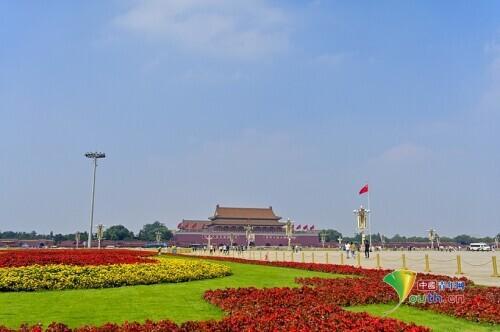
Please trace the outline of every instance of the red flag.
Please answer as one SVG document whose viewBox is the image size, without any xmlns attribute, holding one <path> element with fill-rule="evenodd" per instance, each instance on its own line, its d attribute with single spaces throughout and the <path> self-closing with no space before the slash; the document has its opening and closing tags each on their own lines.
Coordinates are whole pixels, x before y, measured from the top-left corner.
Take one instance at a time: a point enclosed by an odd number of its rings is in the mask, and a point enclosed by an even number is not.
<svg viewBox="0 0 500 332">
<path fill-rule="evenodd" d="M 369 191 L 369 187 L 367 183 L 365 186 L 363 186 L 359 192 L 359 195 L 366 193 Z"/>
<path fill-rule="evenodd" d="M 300 224 L 296 226 L 296 230 L 300 230 L 301 226 Z"/>
<path fill-rule="evenodd" d="M 303 228 L 303 230 L 307 230 L 308 229 L 308 225 L 304 225 Z"/>
<path fill-rule="evenodd" d="M 182 225 L 182 222 L 178 224 L 177 227 L 179 229 L 181 229 Z"/>
<path fill-rule="evenodd" d="M 311 225 L 309 229 L 312 230 L 314 230 L 315 226 L 313 225 Z"/>
</svg>

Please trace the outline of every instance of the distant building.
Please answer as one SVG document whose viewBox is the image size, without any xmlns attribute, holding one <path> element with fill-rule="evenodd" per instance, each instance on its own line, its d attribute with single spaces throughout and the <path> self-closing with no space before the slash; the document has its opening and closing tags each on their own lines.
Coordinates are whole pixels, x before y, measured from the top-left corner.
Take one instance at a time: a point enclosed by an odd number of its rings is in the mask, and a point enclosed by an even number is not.
<svg viewBox="0 0 500 332">
<path fill-rule="evenodd" d="M 252 227 L 251 245 L 260 246 L 288 246 L 288 239 L 285 233 L 285 223 L 280 221 L 282 218 L 276 215 L 271 207 L 263 208 L 222 207 L 217 205 L 213 216 L 209 217 L 208 220 L 189 220 L 185 219 L 178 225 L 178 229 L 174 235 L 174 243 L 179 246 L 202 245 L 207 245 L 210 236 L 211 242 L 214 246 L 226 244 L 239 245 L 247 245 L 246 230 L 248 226 Z M 291 242 L 292 245 L 304 246 L 320 246 L 318 231 L 301 229 L 294 233 Z"/>
</svg>

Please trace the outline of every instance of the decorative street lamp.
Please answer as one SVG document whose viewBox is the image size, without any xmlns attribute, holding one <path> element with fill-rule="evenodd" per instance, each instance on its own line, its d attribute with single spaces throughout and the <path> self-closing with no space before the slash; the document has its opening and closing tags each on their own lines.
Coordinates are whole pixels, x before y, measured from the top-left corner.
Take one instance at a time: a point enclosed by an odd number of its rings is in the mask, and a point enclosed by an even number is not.
<svg viewBox="0 0 500 332">
<path fill-rule="evenodd" d="M 326 234 L 327 236 L 326 232 L 322 231 L 320 234 L 322 246 L 324 249 L 325 245 L 326 239 Z"/>
<path fill-rule="evenodd" d="M 208 235 L 203 238 L 207 239 L 207 248 L 209 251 L 211 255 L 212 252 L 211 247 L 212 233 L 211 235 L 212 229 L 210 228 L 208 228 Z"/>
<path fill-rule="evenodd" d="M 337 240 L 338 240 L 339 244 L 339 248 L 341 249 L 342 247 L 342 243 L 343 239 L 340 235 Z"/>
<path fill-rule="evenodd" d="M 232 247 L 235 240 L 235 237 L 233 233 L 230 233 L 229 237 L 230 243 L 230 247 Z"/>
<path fill-rule="evenodd" d="M 244 227 L 245 231 L 245 235 L 247 242 L 247 249 L 249 249 L 250 245 L 250 243 L 252 240 L 255 241 L 255 235 L 253 232 L 253 227 L 249 225 L 248 225 Z"/>
<path fill-rule="evenodd" d="M 380 234 L 380 238 L 382 250 L 384 247 L 385 240 L 382 234 Z"/>
<path fill-rule="evenodd" d="M 104 226 L 103 224 L 99 224 L 98 226 L 97 224 L 97 233 L 98 245 L 98 249 L 102 248 L 101 247 L 101 241 L 103 237 L 104 231 Z"/>
<path fill-rule="evenodd" d="M 431 245 L 431 250 L 435 249 L 434 248 L 434 242 L 436 238 L 437 235 L 436 230 L 432 229 L 431 228 L 428 232 L 428 237 L 430 241 Z"/>
<path fill-rule="evenodd" d="M 80 232 L 77 231 L 75 234 L 76 248 L 77 249 L 79 248 L 80 236 Z"/>
<path fill-rule="evenodd" d="M 367 227 L 367 217 L 370 212 L 370 210 L 364 209 L 361 205 L 359 209 L 353 211 L 353 212 L 356 217 L 357 223 L 357 227 L 358 231 L 361 235 L 361 244 L 362 246 L 365 242 L 365 231 Z"/>
<path fill-rule="evenodd" d="M 292 221 L 288 218 L 286 224 L 284 225 L 285 231 L 286 236 L 288 240 L 288 248 L 290 251 L 291 247 L 291 240 L 293 236 L 294 226 Z"/>
<path fill-rule="evenodd" d="M 161 231 L 159 230 L 158 229 L 155 233 L 155 237 L 157 245 L 159 245 L 161 241 Z"/>
<path fill-rule="evenodd" d="M 95 152 L 88 152 L 90 153 L 85 153 L 85 157 L 89 158 L 93 160 L 93 176 L 92 193 L 91 206 L 90 223 L 89 234 L 87 244 L 88 244 L 88 248 L 92 248 L 92 243 L 93 223 L 94 207 L 95 193 L 96 171 L 97 163 L 97 159 L 106 158 L 105 153 Z"/>
</svg>

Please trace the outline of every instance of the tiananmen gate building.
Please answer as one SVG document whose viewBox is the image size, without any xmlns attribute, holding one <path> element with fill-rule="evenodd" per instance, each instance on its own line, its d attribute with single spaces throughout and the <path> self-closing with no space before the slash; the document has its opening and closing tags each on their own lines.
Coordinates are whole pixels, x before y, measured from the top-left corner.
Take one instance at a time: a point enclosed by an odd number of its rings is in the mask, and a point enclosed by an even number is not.
<svg viewBox="0 0 500 332">
<path fill-rule="evenodd" d="M 272 207 L 264 208 L 256 208 L 224 207 L 217 205 L 214 214 L 206 220 L 189 220 L 185 219 L 178 225 L 178 229 L 175 233 L 174 238 L 175 244 L 179 246 L 207 245 L 210 237 L 210 243 L 215 246 L 222 245 L 241 245 L 246 246 L 247 242 L 246 230 L 251 226 L 251 245 L 260 246 L 288 246 L 288 239 L 285 233 L 285 222 L 280 221 L 282 218 L 274 213 Z M 305 246 L 320 246 L 318 231 L 311 229 L 301 229 L 294 232 L 291 242 L 292 245 Z"/>
</svg>

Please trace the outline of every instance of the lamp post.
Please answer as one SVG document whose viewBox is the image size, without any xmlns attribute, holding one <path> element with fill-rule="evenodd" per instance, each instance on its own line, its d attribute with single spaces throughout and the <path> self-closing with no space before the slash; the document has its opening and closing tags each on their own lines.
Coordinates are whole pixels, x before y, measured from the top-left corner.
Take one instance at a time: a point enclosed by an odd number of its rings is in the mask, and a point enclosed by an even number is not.
<svg viewBox="0 0 500 332">
<path fill-rule="evenodd" d="M 320 234 L 322 246 L 324 248 L 325 246 L 326 238 L 326 234 L 323 230 Z"/>
<path fill-rule="evenodd" d="M 436 238 L 437 233 L 436 232 L 434 229 L 430 229 L 428 232 L 428 237 L 430 241 L 431 245 L 431 250 L 435 249 L 434 248 L 434 241 Z"/>
<path fill-rule="evenodd" d="M 343 248 L 342 247 L 342 243 L 343 239 L 342 237 L 338 237 L 338 239 L 337 239 L 339 243 L 339 249 Z"/>
<path fill-rule="evenodd" d="M 212 230 L 209 226 L 208 231 L 208 235 L 203 237 L 206 239 L 207 239 L 207 250 L 209 250 L 209 253 L 212 254 L 211 246 L 212 234 Z"/>
<path fill-rule="evenodd" d="M 75 234 L 76 248 L 77 249 L 79 248 L 80 236 L 80 232 L 77 231 Z"/>
<path fill-rule="evenodd" d="M 249 249 L 251 240 L 254 239 L 255 239 L 255 235 L 253 233 L 253 227 L 249 225 L 248 225 L 244 227 L 245 231 L 245 235 L 247 242 L 247 250 Z"/>
<path fill-rule="evenodd" d="M 384 245 L 385 241 L 383 236 L 384 235 L 380 234 L 380 238 L 381 244 L 382 249 L 384 249 Z"/>
<path fill-rule="evenodd" d="M 158 229 L 155 233 L 155 237 L 157 245 L 159 245 L 161 241 L 161 231 L 159 230 Z"/>
<path fill-rule="evenodd" d="M 292 249 L 291 248 L 291 241 L 293 234 L 294 226 L 292 221 L 288 218 L 286 223 L 284 227 L 285 227 L 285 233 L 288 240 L 288 250 Z"/>
<path fill-rule="evenodd" d="M 364 209 L 361 205 L 360 208 L 356 210 L 352 211 L 356 217 L 357 223 L 357 227 L 358 231 L 361 235 L 361 245 L 363 245 L 365 241 L 365 231 L 367 227 L 367 217 L 370 212 L 370 210 Z"/>
<path fill-rule="evenodd" d="M 98 245 L 98 249 L 102 248 L 101 247 L 101 241 L 103 238 L 104 229 L 104 225 L 103 224 L 99 224 L 98 226 L 97 224 L 97 233 Z"/>
<path fill-rule="evenodd" d="M 89 248 L 93 247 L 92 246 L 92 241 L 93 223 L 94 207 L 95 193 L 96 171 L 97 163 L 97 159 L 106 158 L 105 153 L 95 152 L 88 152 L 90 153 L 85 153 L 85 157 L 86 157 L 93 160 L 93 176 L 92 191 L 91 206 L 90 223 L 89 234 L 87 243 Z"/>
</svg>

